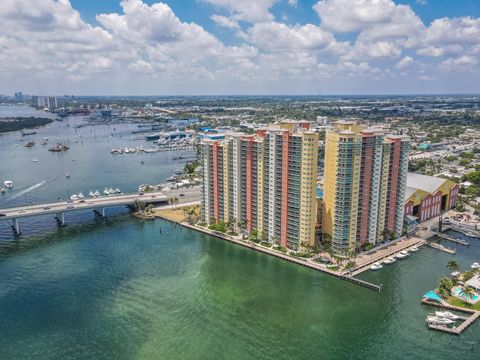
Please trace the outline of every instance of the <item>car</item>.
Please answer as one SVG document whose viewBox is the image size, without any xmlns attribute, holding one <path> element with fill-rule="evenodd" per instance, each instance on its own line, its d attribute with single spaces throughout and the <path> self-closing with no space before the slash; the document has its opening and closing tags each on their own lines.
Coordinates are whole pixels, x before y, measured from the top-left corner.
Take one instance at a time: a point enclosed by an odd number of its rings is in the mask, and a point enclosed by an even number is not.
<svg viewBox="0 0 480 360">
<path fill-rule="evenodd" d="M 20 210 L 19 213 L 21 214 L 25 213 L 25 210 Z"/>
<path fill-rule="evenodd" d="M 85 203 L 85 200 L 79 200 L 79 203 Z"/>
<path fill-rule="evenodd" d="M 44 207 L 46 208 L 43 208 L 43 210 L 49 210 L 52 208 L 48 207 Z"/>
<path fill-rule="evenodd" d="M 72 205 L 70 205 L 65 208 L 67 209 L 72 209 L 76 208 Z"/>
<path fill-rule="evenodd" d="M 140 196 L 145 194 L 142 192 L 139 193 Z"/>
<path fill-rule="evenodd" d="M 0 216 L 6 216 L 6 214 L 0 213 Z"/>
<path fill-rule="evenodd" d="M 94 202 L 89 202 L 88 205 L 94 205 Z"/>
<path fill-rule="evenodd" d="M 181 194 L 178 196 L 183 197 L 186 195 L 184 193 L 179 193 Z"/>
</svg>

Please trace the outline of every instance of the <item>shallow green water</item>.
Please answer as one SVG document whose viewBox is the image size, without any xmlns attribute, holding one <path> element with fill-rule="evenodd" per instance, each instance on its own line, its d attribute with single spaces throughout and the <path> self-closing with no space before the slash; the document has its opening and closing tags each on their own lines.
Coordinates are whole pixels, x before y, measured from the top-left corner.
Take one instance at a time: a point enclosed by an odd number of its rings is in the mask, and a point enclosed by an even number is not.
<svg viewBox="0 0 480 360">
<path fill-rule="evenodd" d="M 143 222 L 121 215 L 102 224 L 89 223 L 60 232 L 23 241 L 23 246 L 6 251 L 0 259 L 0 359 L 313 359 L 446 359 L 461 356 L 474 358 L 480 354 L 480 326 L 476 324 L 459 337 L 431 331 L 426 328 L 424 321 L 428 309 L 419 304 L 421 295 L 432 288 L 439 273 L 446 272 L 445 265 L 450 257 L 429 249 L 423 249 L 407 260 L 399 262 L 379 272 L 364 274 L 370 280 L 384 283 L 384 291 L 379 294 L 361 287 L 161 221 Z M 466 265 L 469 254 L 459 254 L 457 260 Z"/>
</svg>

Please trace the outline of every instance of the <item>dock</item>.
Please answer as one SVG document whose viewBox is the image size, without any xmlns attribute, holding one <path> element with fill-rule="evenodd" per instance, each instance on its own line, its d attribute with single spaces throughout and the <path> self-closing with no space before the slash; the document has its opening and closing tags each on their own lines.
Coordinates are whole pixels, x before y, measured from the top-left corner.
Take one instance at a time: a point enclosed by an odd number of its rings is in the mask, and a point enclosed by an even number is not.
<svg viewBox="0 0 480 360">
<path fill-rule="evenodd" d="M 480 316 L 480 311 L 466 309 L 450 305 L 445 303 L 441 304 L 422 299 L 422 304 L 433 306 L 465 313 L 472 314 L 468 317 L 459 316 L 459 319 L 464 320 L 459 326 L 449 327 L 442 325 L 428 324 L 428 327 L 431 329 L 445 332 L 457 335 L 459 335 L 464 331 L 477 320 Z"/>
<path fill-rule="evenodd" d="M 443 245 L 439 244 L 435 242 L 431 242 L 427 244 L 430 247 L 447 253 L 453 255 L 455 255 L 456 251 L 455 249 L 452 249 Z"/>
<path fill-rule="evenodd" d="M 412 241 L 402 246 L 397 246 L 389 251 L 383 252 L 377 255 L 373 255 L 366 261 L 352 269 L 349 274 L 351 276 L 356 276 L 365 271 L 369 270 L 371 265 L 376 262 L 381 262 L 388 257 L 393 256 L 397 254 L 402 251 L 407 251 L 412 248 L 421 246 L 425 244 L 425 239 L 415 238 Z"/>
<path fill-rule="evenodd" d="M 442 239 L 455 243 L 466 246 L 470 246 L 470 243 L 462 239 L 457 239 L 448 235 L 441 233 L 436 233 L 435 236 Z"/>
</svg>

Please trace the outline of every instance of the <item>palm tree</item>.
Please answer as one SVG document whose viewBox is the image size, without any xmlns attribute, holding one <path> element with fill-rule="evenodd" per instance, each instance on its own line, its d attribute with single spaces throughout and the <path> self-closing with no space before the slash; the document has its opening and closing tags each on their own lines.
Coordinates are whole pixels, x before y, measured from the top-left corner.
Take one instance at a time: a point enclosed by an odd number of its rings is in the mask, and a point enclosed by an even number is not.
<svg viewBox="0 0 480 360">
<path fill-rule="evenodd" d="M 438 290 L 439 288 L 439 294 L 444 298 L 448 298 L 446 297 L 451 296 L 451 290 L 453 286 L 453 283 L 450 278 L 444 277 L 438 280 L 439 285 Z"/>
<path fill-rule="evenodd" d="M 469 299 L 472 299 L 475 293 L 473 287 L 472 287 L 468 285 L 464 285 L 461 289 L 460 294 L 465 302 L 468 302 L 465 300 Z"/>
<path fill-rule="evenodd" d="M 460 268 L 457 262 L 453 260 L 448 262 L 447 267 L 451 273 L 459 271 Z"/>
</svg>

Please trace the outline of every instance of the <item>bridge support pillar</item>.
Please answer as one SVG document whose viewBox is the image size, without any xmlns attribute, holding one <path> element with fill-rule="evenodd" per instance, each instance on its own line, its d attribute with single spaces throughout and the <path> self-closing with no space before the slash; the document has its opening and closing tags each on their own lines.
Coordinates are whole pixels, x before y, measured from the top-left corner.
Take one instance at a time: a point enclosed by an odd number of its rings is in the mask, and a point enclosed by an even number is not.
<svg viewBox="0 0 480 360">
<path fill-rule="evenodd" d="M 18 219 L 16 218 L 14 219 L 12 219 L 12 229 L 14 233 L 15 236 L 17 236 L 21 235 Z"/>
<path fill-rule="evenodd" d="M 101 208 L 99 209 L 94 209 L 93 211 L 95 214 L 96 218 L 105 218 L 106 216 L 105 212 L 105 208 Z"/>
<path fill-rule="evenodd" d="M 59 213 L 57 213 L 55 218 L 57 221 L 58 225 L 62 227 L 66 226 L 65 215 L 64 211 Z"/>
<path fill-rule="evenodd" d="M 101 211 L 102 217 L 106 217 L 105 210 L 105 208 L 101 208 Z"/>
</svg>

